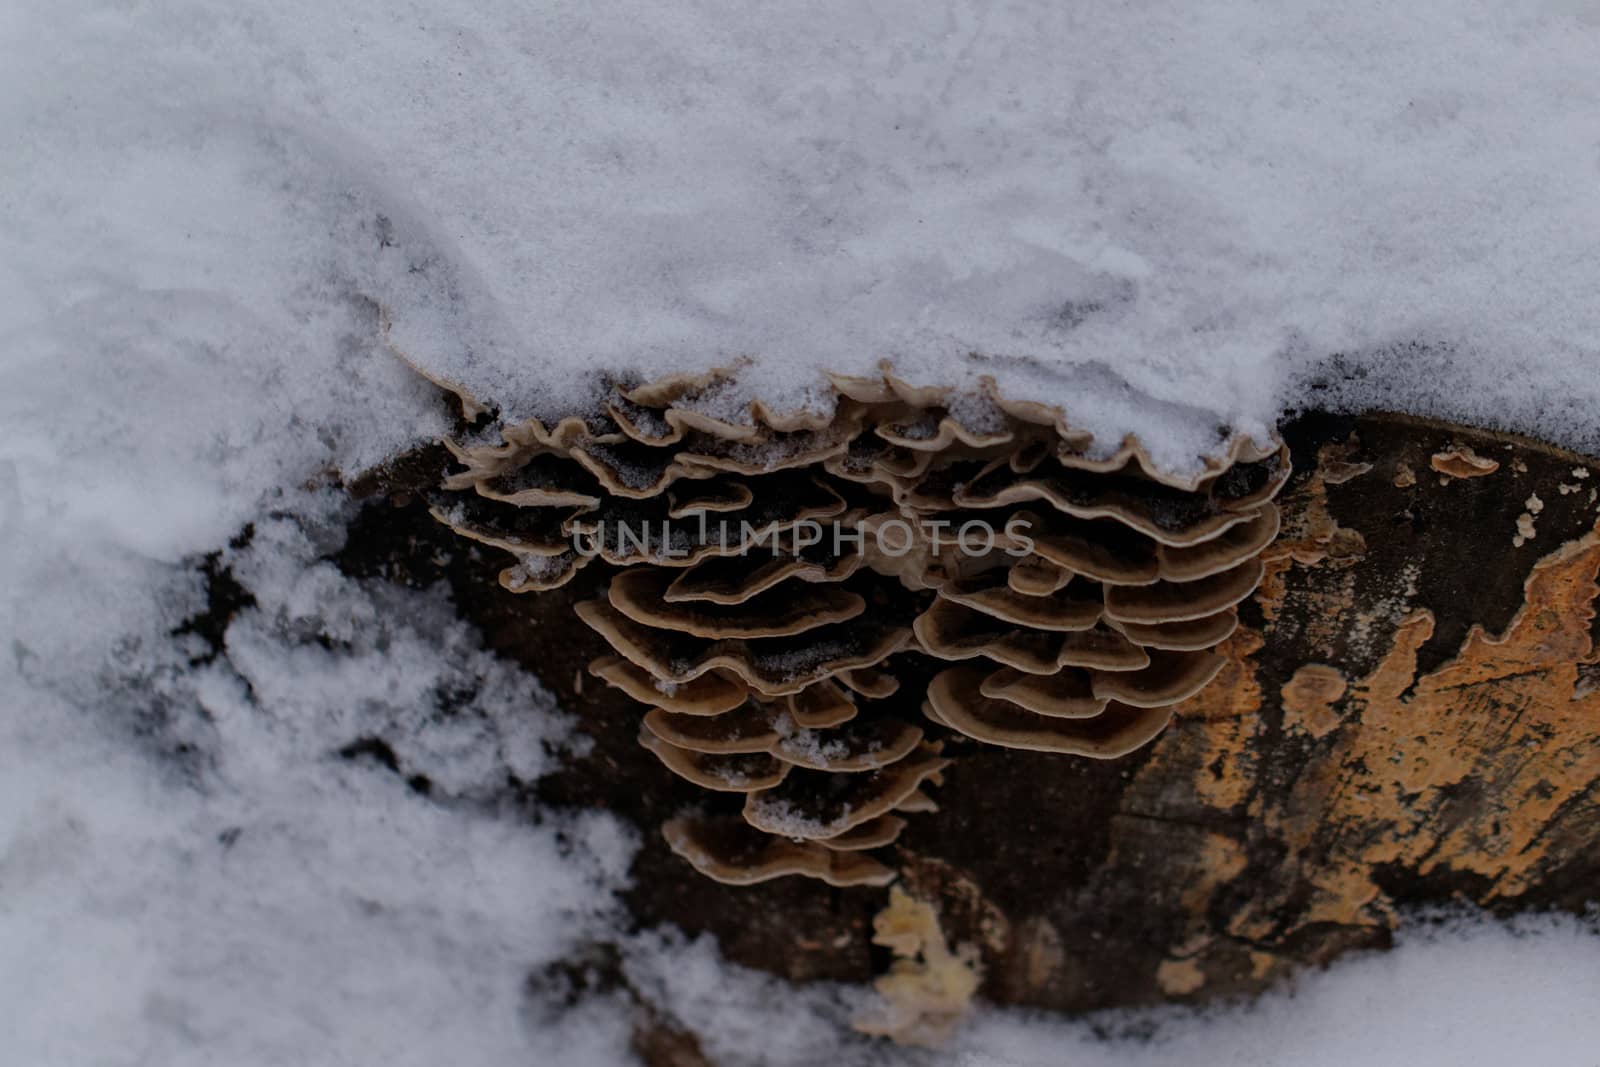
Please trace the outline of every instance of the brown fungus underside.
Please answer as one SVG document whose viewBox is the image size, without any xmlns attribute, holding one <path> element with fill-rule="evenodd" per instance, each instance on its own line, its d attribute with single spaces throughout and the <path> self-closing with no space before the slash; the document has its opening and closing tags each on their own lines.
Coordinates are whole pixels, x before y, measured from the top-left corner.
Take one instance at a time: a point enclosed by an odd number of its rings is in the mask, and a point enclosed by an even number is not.
<svg viewBox="0 0 1600 1067">
<path fill-rule="evenodd" d="M 498 581 L 511 594 L 552 591 L 591 567 L 605 576 L 575 614 L 614 650 L 589 664 L 589 673 L 642 705 L 638 737 L 664 767 L 707 791 L 703 810 L 682 812 L 662 828 L 671 849 L 706 876 L 734 885 L 799 874 L 837 885 L 883 885 L 896 874 L 885 855 L 912 813 L 938 810 L 931 793 L 947 763 L 940 740 L 955 734 L 1002 746 L 1112 760 L 1150 742 L 1170 720 L 1173 706 L 1203 689 L 1224 662 L 1214 651 L 1237 627 L 1236 607 L 1262 580 L 1261 553 L 1279 531 L 1275 496 L 1290 474 L 1286 449 L 1239 440 L 1197 477 L 1175 478 L 1157 468 L 1134 440 L 1105 455 L 1055 407 L 1002 397 L 990 382 L 976 395 L 908 385 L 887 373 L 876 379 L 836 377 L 833 414 L 776 415 L 757 403 L 733 412 L 720 402 L 729 378 L 720 373 L 614 387 L 600 414 L 500 427 L 498 440 L 448 443 L 455 465 L 430 504 L 433 516 L 464 537 L 509 556 Z"/>
</svg>

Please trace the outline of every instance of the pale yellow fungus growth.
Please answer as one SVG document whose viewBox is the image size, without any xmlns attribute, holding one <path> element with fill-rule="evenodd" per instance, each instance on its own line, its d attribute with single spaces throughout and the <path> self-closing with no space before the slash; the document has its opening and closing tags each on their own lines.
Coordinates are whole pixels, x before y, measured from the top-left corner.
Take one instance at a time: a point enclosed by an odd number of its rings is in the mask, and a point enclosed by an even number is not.
<svg viewBox="0 0 1600 1067">
<path fill-rule="evenodd" d="M 890 904 L 874 918 L 874 943 L 890 948 L 897 958 L 888 972 L 873 983 L 882 1000 L 878 1014 L 855 1022 L 858 1032 L 887 1037 L 901 1044 L 932 1047 L 945 1042 L 968 1012 L 980 985 L 982 973 L 976 948 L 967 944 L 951 950 L 932 906 L 916 899 L 897 886 L 890 889 Z"/>
</svg>

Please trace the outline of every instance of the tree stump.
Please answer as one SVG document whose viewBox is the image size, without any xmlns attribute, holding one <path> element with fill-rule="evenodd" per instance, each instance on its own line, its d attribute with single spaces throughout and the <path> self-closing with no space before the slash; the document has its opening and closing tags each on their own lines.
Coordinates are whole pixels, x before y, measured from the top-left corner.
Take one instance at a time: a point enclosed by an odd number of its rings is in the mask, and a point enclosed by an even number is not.
<svg viewBox="0 0 1600 1067">
<path fill-rule="evenodd" d="M 1585 907 L 1600 879 L 1600 660 L 1595 651 L 1600 463 L 1526 439 L 1389 415 L 1346 417 L 1306 414 L 1284 427 L 1296 470 L 1281 499 L 1285 529 L 1267 555 L 1268 577 L 1226 645 L 1223 675 L 1181 707 L 1170 729 L 1141 751 L 1111 762 L 986 747 L 951 735 L 939 813 L 914 819 L 897 846 L 902 887 L 935 907 L 952 942 L 975 945 L 984 966 L 981 996 L 993 1002 L 1070 1012 L 1257 992 L 1294 969 L 1326 963 L 1349 949 L 1386 946 L 1403 907 L 1466 901 L 1500 913 Z M 639 826 L 642 842 L 626 903 L 638 923 L 714 935 L 727 959 L 796 980 L 871 981 L 889 958 L 870 938 L 886 889 L 839 889 L 795 877 L 742 888 L 711 883 L 666 849 L 659 825 L 700 795 L 638 745 L 638 706 L 583 673 L 604 644 L 572 618 L 572 605 L 594 594 L 592 578 L 537 597 L 511 596 L 494 582 L 500 562 L 453 539 L 406 492 L 436 479 L 442 453 L 427 449 L 353 487 L 370 499 L 339 562 L 350 572 L 413 581 L 448 580 L 462 613 L 481 628 L 489 645 L 534 672 L 595 740 L 590 753 L 537 784 L 540 804 L 609 810 Z"/>
</svg>

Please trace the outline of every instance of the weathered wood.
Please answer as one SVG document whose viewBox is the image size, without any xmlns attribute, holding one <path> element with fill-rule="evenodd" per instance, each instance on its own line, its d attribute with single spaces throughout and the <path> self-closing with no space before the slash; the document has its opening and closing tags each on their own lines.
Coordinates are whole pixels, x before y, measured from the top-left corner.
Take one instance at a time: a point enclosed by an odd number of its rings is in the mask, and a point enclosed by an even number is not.
<svg viewBox="0 0 1600 1067">
<path fill-rule="evenodd" d="M 896 852 L 906 888 L 937 904 L 948 934 L 981 949 L 987 999 L 1067 1011 L 1257 991 L 1292 969 L 1386 943 L 1403 906 L 1467 900 L 1501 912 L 1583 908 L 1600 886 L 1600 707 L 1595 617 L 1600 465 L 1536 442 L 1390 416 L 1344 418 L 1308 415 L 1285 427 L 1297 471 L 1282 499 L 1286 529 L 1269 554 L 1268 579 L 1224 648 L 1229 664 L 1152 746 L 1114 763 L 999 749 L 952 737 L 946 751 L 957 759 L 938 795 L 941 812 L 913 820 Z M 572 618 L 572 604 L 593 594 L 591 579 L 539 596 L 511 596 L 494 583 L 500 564 L 439 529 L 403 492 L 438 468 L 424 455 L 364 486 L 378 496 L 354 526 L 341 562 L 349 571 L 417 582 L 443 578 L 492 647 L 531 668 L 596 739 L 591 754 L 538 783 L 540 803 L 612 810 L 643 830 L 628 904 L 639 923 L 715 934 L 729 959 L 796 979 L 870 980 L 886 958 L 868 939 L 886 890 L 833 888 L 796 878 L 741 888 L 711 884 L 668 851 L 655 830 L 669 816 L 706 798 L 637 745 L 639 708 L 581 672 L 602 644 Z M 900 669 L 913 716 L 925 681 Z"/>
</svg>

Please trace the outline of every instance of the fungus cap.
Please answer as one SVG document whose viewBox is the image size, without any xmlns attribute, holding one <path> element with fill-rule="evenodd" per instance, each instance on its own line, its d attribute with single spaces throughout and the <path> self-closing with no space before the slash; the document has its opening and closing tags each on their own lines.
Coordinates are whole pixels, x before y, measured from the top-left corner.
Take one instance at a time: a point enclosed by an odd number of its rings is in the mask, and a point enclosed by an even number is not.
<svg viewBox="0 0 1600 1067">
<path fill-rule="evenodd" d="M 673 772 L 697 785 L 713 791 L 748 793 L 779 786 L 792 766 L 765 753 L 709 754 L 678 747 L 662 739 L 647 729 L 640 732 L 640 743 L 652 752 Z"/>
<path fill-rule="evenodd" d="M 750 694 L 749 686 L 738 677 L 712 670 L 684 683 L 664 683 L 644 669 L 620 656 L 608 655 L 596 659 L 587 666 L 590 673 L 622 691 L 637 701 L 675 714 L 694 716 L 715 716 L 731 711 L 745 703 Z"/>
<path fill-rule="evenodd" d="M 892 703 L 900 688 L 886 661 L 902 653 L 963 662 L 934 676 L 923 708 L 930 723 L 991 743 L 1106 758 L 1145 743 L 1222 662 L 1211 650 L 1237 626 L 1237 605 L 1262 577 L 1259 555 L 1280 524 L 1272 498 L 1288 475 L 1287 449 L 1236 437 L 1196 472 L 1177 477 L 1158 468 L 1133 438 L 1106 452 L 1055 405 L 1004 396 L 988 379 L 972 394 L 897 377 L 885 365 L 877 377 L 833 377 L 834 392 L 813 410 L 776 411 L 736 392 L 736 367 L 614 386 L 598 411 L 548 426 L 536 420 L 500 427 L 500 441 L 449 442 L 455 462 L 432 513 L 464 536 L 511 557 L 500 584 L 519 593 L 551 589 L 596 566 L 600 593 L 574 610 L 617 653 L 595 659 L 590 671 L 643 706 L 640 739 L 671 772 L 712 791 L 743 793 L 743 821 L 683 816 L 663 828 L 674 850 L 709 875 L 738 885 L 793 874 L 844 884 L 885 884 L 894 872 L 864 852 L 892 844 L 910 812 L 938 810 L 929 790 L 948 761 Z M 1005 529 L 979 550 L 937 530 L 977 519 Z M 912 531 L 906 552 L 888 552 L 880 542 L 892 522 Z M 819 545 L 810 524 L 831 522 L 851 538 Z"/>
<path fill-rule="evenodd" d="M 961 666 L 942 672 L 930 683 L 928 698 L 939 722 L 977 740 L 1004 747 L 1079 755 L 1103 759 L 1117 758 L 1143 746 L 1163 730 L 1173 714 L 1170 707 L 1147 709 L 1111 702 L 1101 714 L 1087 718 L 1061 718 L 1036 714 L 1012 702 L 983 696 L 981 686 L 985 672 L 981 667 Z"/>
</svg>

